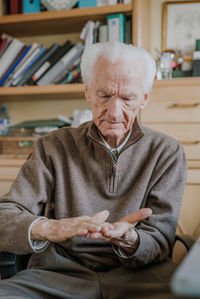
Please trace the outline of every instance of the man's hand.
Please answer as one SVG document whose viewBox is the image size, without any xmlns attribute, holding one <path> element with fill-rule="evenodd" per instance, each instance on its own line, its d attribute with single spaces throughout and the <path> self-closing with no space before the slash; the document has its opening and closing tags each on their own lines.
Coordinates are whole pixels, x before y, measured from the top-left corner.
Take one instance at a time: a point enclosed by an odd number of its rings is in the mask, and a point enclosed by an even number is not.
<svg viewBox="0 0 200 299">
<path fill-rule="evenodd" d="M 37 222 L 32 226 L 31 231 L 31 240 L 47 240 L 53 242 L 62 242 L 73 237 L 86 235 L 88 232 L 93 233 L 101 231 L 103 226 L 105 230 L 113 228 L 113 225 L 105 222 L 109 215 L 109 212 L 105 210 L 100 212 L 96 214 L 91 217 L 87 216 L 83 216 L 77 217 L 58 220 L 44 219 Z"/>
<path fill-rule="evenodd" d="M 138 235 L 134 228 L 134 227 L 138 221 L 139 222 L 145 219 L 151 215 L 152 214 L 152 210 L 148 208 L 143 208 L 133 213 L 118 220 L 117 222 L 113 223 L 113 227 L 105 226 L 103 225 L 101 231 L 87 234 L 87 237 L 92 238 L 96 238 L 106 240 L 110 240 L 115 244 L 120 246 L 123 242 L 124 241 L 134 245 L 137 243 L 138 239 Z"/>
</svg>

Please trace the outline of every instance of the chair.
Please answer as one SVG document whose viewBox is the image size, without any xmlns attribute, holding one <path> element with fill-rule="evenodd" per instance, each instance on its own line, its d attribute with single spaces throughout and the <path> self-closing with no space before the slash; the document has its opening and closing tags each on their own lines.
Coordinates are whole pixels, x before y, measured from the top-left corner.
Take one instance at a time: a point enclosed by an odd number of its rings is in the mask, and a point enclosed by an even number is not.
<svg viewBox="0 0 200 299">
<path fill-rule="evenodd" d="M 29 259 L 31 255 L 30 254 L 26 255 L 16 255 L 12 253 L 4 252 L 0 252 L 0 275 L 1 279 L 5 279 L 10 277 L 14 275 L 18 272 L 24 269 L 26 269 L 28 262 Z M 176 235 L 174 243 L 174 246 L 177 241 L 180 241 L 185 247 L 187 251 L 189 251 L 195 241 L 194 238 L 188 235 Z M 168 257 L 172 258 L 172 254 L 173 252 L 172 251 Z"/>
</svg>

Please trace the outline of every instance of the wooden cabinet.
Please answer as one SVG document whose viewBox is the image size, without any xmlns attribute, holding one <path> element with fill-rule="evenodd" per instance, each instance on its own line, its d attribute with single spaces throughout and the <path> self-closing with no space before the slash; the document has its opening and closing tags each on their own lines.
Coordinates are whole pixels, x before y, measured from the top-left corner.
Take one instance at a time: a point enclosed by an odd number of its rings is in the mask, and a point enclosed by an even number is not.
<svg viewBox="0 0 200 299">
<path fill-rule="evenodd" d="M 0 196 L 1 196 L 7 193 L 11 186 L 19 171 L 21 167 L 25 161 L 25 159 L 0 159 Z"/>
<path fill-rule="evenodd" d="M 179 78 L 179 79 L 156 81 L 153 88 L 149 102 L 141 114 L 140 117 L 142 124 L 156 130 L 160 131 L 177 139 L 184 147 L 188 165 L 188 171 L 186 188 L 184 194 L 180 215 L 178 228 L 178 232 L 191 234 L 196 238 L 200 232 L 200 96 L 200 78 Z"/>
</svg>

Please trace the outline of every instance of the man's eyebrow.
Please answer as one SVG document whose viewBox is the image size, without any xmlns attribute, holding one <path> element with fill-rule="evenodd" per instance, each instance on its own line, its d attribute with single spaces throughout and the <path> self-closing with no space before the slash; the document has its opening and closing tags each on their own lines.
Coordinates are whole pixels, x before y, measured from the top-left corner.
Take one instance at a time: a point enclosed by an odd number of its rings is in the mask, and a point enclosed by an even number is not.
<svg viewBox="0 0 200 299">
<path fill-rule="evenodd" d="M 132 92 L 130 93 L 122 93 L 122 96 L 125 97 L 130 98 L 138 96 L 135 94 L 137 93 Z"/>
</svg>

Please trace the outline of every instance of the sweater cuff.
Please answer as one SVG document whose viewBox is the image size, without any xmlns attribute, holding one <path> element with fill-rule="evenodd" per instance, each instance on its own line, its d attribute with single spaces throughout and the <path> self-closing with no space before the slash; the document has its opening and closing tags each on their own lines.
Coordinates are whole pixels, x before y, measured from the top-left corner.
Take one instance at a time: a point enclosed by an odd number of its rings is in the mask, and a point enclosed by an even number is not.
<svg viewBox="0 0 200 299">
<path fill-rule="evenodd" d="M 29 225 L 28 232 L 28 240 L 31 247 L 34 252 L 39 253 L 44 251 L 50 243 L 49 241 L 37 240 L 32 240 L 31 237 L 31 232 L 30 234 L 32 226 L 38 221 L 43 220 L 41 219 L 46 219 L 46 217 L 40 217 L 36 219 Z"/>
<path fill-rule="evenodd" d="M 140 245 L 140 237 L 138 231 L 135 229 L 137 233 L 139 240 L 137 239 L 139 241 L 139 245 L 136 247 L 134 247 L 134 243 L 131 247 L 131 245 L 127 247 L 126 244 L 123 249 L 123 243 L 121 246 L 115 245 L 117 244 L 112 243 L 112 248 L 113 250 L 116 254 L 117 255 L 121 258 L 128 259 L 133 257 L 136 253 Z M 129 248 L 128 249 L 129 252 L 126 251 L 125 248 Z"/>
</svg>

